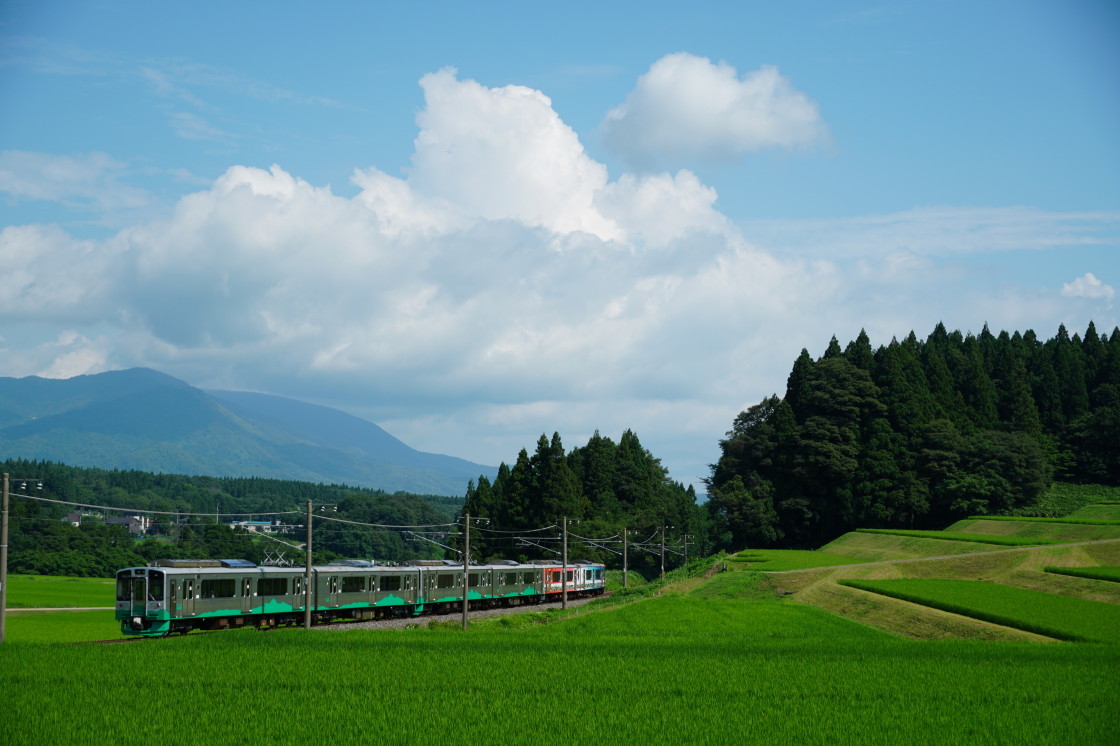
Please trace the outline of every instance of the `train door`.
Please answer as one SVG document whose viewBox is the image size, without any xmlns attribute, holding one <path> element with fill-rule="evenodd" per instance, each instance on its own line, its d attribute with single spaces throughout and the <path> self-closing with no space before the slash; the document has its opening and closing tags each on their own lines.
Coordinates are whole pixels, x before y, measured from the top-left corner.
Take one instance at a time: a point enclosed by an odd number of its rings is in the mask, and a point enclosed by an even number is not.
<svg viewBox="0 0 1120 746">
<path fill-rule="evenodd" d="M 241 597 L 241 611 L 244 613 L 252 612 L 253 608 L 252 578 L 246 577 L 241 579 L 241 589 L 240 593 Z"/>
<path fill-rule="evenodd" d="M 196 579 L 192 578 L 186 578 L 183 582 L 183 616 L 193 616 L 195 612 L 196 583 Z"/>
<path fill-rule="evenodd" d="M 143 618 L 146 614 L 147 592 L 147 578 L 142 576 L 136 576 L 131 580 L 130 616 L 135 617 Z"/>
</svg>

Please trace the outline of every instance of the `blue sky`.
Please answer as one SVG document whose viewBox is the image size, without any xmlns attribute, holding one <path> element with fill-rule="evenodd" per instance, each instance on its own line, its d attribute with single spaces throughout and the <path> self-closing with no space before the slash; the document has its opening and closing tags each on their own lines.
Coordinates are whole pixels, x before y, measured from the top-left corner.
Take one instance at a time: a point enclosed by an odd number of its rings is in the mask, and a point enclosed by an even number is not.
<svg viewBox="0 0 1120 746">
<path fill-rule="evenodd" d="M 145 364 L 202 386 L 264 391 L 332 405 L 374 420 L 413 446 L 494 465 L 556 430 L 572 448 L 596 430 L 615 438 L 629 426 L 681 482 L 699 483 L 735 413 L 783 387 L 800 348 L 819 356 L 834 333 L 843 343 L 865 328 L 876 346 L 914 330 L 924 338 L 938 321 L 965 331 L 1033 329 L 1049 338 L 1060 324 L 1109 332 L 1120 320 L 1120 5 L 1108 1 L 1014 2 L 569 3 L 543 10 L 524 3 L 154 3 L 7 1 L 0 5 L 0 253 L 10 274 L 0 288 L 0 375 L 62 377 Z"/>
</svg>

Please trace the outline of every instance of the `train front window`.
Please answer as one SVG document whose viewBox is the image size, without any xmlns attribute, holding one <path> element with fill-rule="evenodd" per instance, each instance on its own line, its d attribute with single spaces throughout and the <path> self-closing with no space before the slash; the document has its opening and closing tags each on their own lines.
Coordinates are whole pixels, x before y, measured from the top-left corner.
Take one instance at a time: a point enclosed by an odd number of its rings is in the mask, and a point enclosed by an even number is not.
<svg viewBox="0 0 1120 746">
<path fill-rule="evenodd" d="M 131 596 L 131 570 L 124 570 L 117 574 L 116 593 L 116 600 L 121 602 L 130 600 Z"/>
<path fill-rule="evenodd" d="M 150 571 L 149 575 L 148 592 L 149 600 L 154 601 L 164 601 L 164 573 L 160 571 Z"/>
</svg>

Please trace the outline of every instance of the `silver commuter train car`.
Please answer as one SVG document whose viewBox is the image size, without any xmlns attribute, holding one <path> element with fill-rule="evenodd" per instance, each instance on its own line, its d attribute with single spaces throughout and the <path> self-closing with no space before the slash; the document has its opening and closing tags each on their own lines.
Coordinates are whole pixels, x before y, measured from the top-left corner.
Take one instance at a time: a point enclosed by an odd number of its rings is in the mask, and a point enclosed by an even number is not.
<svg viewBox="0 0 1120 746">
<path fill-rule="evenodd" d="M 241 560 L 164 560 L 151 567 L 133 567 L 117 571 L 116 614 L 123 634 L 146 636 L 185 634 L 193 629 L 216 630 L 250 625 L 264 627 L 303 624 L 309 595 L 313 623 L 322 623 L 337 619 L 371 619 L 446 612 L 462 608 L 464 571 L 461 563 L 433 562 L 393 568 L 355 561 L 312 567 L 310 593 L 305 587 L 305 568 L 260 567 Z M 475 565 L 469 567 L 469 607 L 476 608 L 530 604 L 559 599 L 565 587 L 561 563 L 523 564 L 509 562 Z M 567 565 L 567 593 L 573 598 L 603 593 L 605 569 L 602 564 L 582 562 Z"/>
</svg>

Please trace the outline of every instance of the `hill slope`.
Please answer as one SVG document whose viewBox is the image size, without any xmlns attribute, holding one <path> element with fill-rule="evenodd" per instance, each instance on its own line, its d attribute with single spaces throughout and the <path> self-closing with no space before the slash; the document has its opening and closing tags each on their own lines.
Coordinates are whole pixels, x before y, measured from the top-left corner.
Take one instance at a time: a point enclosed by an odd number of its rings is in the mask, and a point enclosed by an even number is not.
<svg viewBox="0 0 1120 746">
<path fill-rule="evenodd" d="M 49 460 L 80 466 L 219 476 L 251 476 L 356 485 L 394 491 L 462 496 L 469 480 L 483 473 L 493 477 L 497 470 L 453 457 L 416 451 L 371 422 L 332 409 L 280 397 L 242 392 L 203 391 L 175 378 L 149 369 L 132 369 L 62 380 L 37 378 L 0 378 L 0 451 L 5 457 Z"/>
</svg>

